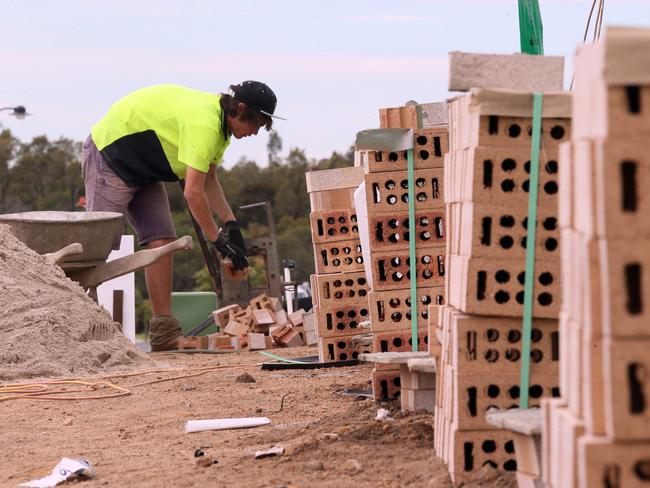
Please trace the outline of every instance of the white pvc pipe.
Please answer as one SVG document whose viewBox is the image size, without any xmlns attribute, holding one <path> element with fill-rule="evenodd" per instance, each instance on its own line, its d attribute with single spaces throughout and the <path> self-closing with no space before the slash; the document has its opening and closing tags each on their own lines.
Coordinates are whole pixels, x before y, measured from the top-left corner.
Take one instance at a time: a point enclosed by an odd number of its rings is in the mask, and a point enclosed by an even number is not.
<svg viewBox="0 0 650 488">
<path fill-rule="evenodd" d="M 294 311 L 294 291 L 288 287 L 285 290 L 285 296 L 287 307 L 287 313 L 291 315 Z M 284 271 L 284 282 L 292 282 L 291 275 L 291 269 L 285 266 Z"/>
<path fill-rule="evenodd" d="M 191 420 L 186 422 L 185 431 L 186 433 L 206 431 L 209 430 L 222 430 L 242 428 L 251 428 L 266 425 L 271 423 L 271 419 L 264 417 L 257 417 L 253 418 L 240 418 L 218 419 Z"/>
</svg>

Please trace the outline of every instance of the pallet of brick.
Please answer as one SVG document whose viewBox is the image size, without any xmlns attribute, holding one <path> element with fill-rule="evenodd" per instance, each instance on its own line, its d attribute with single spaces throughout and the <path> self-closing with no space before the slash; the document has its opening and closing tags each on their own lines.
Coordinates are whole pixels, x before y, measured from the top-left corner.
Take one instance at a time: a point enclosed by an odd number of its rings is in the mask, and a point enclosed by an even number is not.
<svg viewBox="0 0 650 488">
<path fill-rule="evenodd" d="M 645 149 L 650 131 L 650 112 L 643 102 L 650 97 L 650 29 L 608 28 L 603 40 L 594 45 L 580 47 L 577 54 L 573 107 L 574 121 L 572 141 L 561 149 L 559 178 L 566 187 L 560 191 L 560 214 L 563 291 L 560 348 L 568 353 L 561 367 L 561 381 L 568 386 L 560 401 L 545 404 L 543 431 L 546 446 L 542 477 L 552 487 L 643 486 L 649 482 L 650 418 L 647 350 L 650 345 L 646 303 L 648 298 L 645 276 L 649 265 L 645 251 L 650 243 L 650 225 L 645 207 L 650 168 Z"/>
<path fill-rule="evenodd" d="M 359 354 L 368 350 L 361 338 L 370 331 L 363 328 L 369 319 L 368 285 L 363 272 L 363 257 L 358 236 L 357 218 L 352 199 L 353 191 L 363 179 L 363 170 L 356 167 L 311 172 L 306 174 L 312 212 L 310 216 L 316 273 L 311 278 L 314 306 L 313 310 L 316 338 L 321 362 L 343 361 L 357 358 Z"/>
</svg>

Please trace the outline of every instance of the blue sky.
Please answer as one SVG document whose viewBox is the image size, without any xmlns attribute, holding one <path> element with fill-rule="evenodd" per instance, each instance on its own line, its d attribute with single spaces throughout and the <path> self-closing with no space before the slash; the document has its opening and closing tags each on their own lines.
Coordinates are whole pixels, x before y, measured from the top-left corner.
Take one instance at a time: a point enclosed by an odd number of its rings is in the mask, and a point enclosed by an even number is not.
<svg viewBox="0 0 650 488">
<path fill-rule="evenodd" d="M 287 153 L 290 147 L 302 147 L 311 158 L 327 157 L 334 151 L 346 151 L 359 130 L 378 126 L 377 108 L 401 105 L 410 99 L 423 103 L 447 98 L 447 52 L 452 51 L 510 53 L 519 51 L 517 0 L 405 0 L 249 1 L 167 0 L 24 0 L 18 1 L 0 0 L 0 106 L 23 104 L 35 115 L 21 121 L 0 113 L 0 122 L 24 141 L 42 133 L 52 138 L 63 136 L 81 141 L 112 103 L 133 89 L 157 83 L 177 83 L 208 91 L 225 91 L 230 83 L 256 78 L 269 84 L 279 97 L 277 112 L 290 120 L 275 123 Z M 571 58 L 582 35 L 591 0 L 540 0 L 544 26 L 546 54 L 566 56 L 567 85 L 572 67 Z M 650 26 L 650 0 L 607 0 L 605 24 Z M 224 157 L 228 167 L 244 156 L 266 164 L 266 133 L 257 137 L 233 142 Z"/>
</svg>

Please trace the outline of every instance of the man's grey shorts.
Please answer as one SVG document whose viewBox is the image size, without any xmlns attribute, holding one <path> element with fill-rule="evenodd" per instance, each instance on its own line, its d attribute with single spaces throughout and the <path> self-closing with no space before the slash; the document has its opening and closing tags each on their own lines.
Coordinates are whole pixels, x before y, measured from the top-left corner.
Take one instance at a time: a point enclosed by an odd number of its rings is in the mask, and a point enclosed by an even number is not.
<svg viewBox="0 0 650 488">
<path fill-rule="evenodd" d="M 176 234 L 171 215 L 167 193 L 164 184 L 160 182 L 142 187 L 130 187 L 110 168 L 89 135 L 83 146 L 81 157 L 82 172 L 84 179 L 86 195 L 86 211 L 104 211 L 117 212 L 125 215 L 128 221 L 135 230 L 141 246 L 151 241 L 161 239 L 176 239 Z"/>
</svg>

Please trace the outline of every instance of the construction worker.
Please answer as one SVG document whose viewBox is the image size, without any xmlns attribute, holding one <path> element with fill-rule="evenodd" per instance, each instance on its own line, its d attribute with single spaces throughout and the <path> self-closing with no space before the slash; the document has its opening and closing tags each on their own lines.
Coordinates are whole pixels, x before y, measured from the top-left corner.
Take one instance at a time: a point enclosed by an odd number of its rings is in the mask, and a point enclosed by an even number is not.
<svg viewBox="0 0 650 488">
<path fill-rule="evenodd" d="M 225 197 L 216 173 L 216 165 L 220 163 L 232 136 L 238 139 L 258 134 L 260 128 L 271 129 L 277 102 L 276 96 L 266 84 L 254 80 L 231 86 L 229 94 L 213 94 L 175 85 L 157 85 L 135 91 L 115 103 L 92 131 L 84 144 L 81 159 L 86 192 L 86 211 L 108 211 L 123 213 L 136 232 L 140 245 L 150 248 L 161 247 L 177 238 L 164 183 L 185 179 L 184 195 L 192 214 L 201 227 L 207 239 L 212 241 L 223 257 L 231 260 L 235 269 L 241 270 L 248 266 L 244 241 L 237 220 Z M 179 321 L 171 312 L 172 266 L 173 261 L 171 253 L 145 269 L 145 278 L 153 314 L 149 328 L 149 339 L 152 351 L 175 349 L 182 333 Z M 214 219 L 213 211 L 224 224 L 220 231 Z"/>
</svg>

